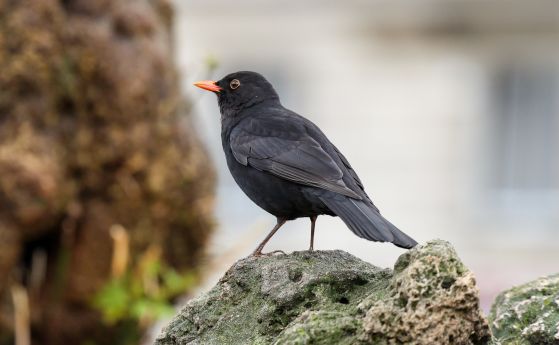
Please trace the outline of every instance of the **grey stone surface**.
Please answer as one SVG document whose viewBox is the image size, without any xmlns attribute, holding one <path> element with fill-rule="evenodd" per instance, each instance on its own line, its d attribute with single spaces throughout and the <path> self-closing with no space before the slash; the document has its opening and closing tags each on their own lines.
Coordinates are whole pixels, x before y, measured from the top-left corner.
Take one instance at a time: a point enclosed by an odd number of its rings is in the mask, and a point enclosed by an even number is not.
<svg viewBox="0 0 559 345">
<path fill-rule="evenodd" d="M 472 273 L 462 264 L 449 242 L 436 240 L 408 251 L 399 258 L 393 271 L 376 267 L 342 251 L 296 252 L 292 254 L 243 259 L 234 264 L 211 291 L 189 302 L 161 333 L 156 341 L 157 345 L 186 344 L 428 344 L 485 344 L 489 339 L 489 328 L 478 307 L 478 293 Z"/>
<path fill-rule="evenodd" d="M 494 303 L 489 317 L 495 345 L 507 344 L 516 345 L 559 345 L 559 274 L 550 276 L 541 278 L 517 287 L 512 288 L 500 294 Z"/>
</svg>

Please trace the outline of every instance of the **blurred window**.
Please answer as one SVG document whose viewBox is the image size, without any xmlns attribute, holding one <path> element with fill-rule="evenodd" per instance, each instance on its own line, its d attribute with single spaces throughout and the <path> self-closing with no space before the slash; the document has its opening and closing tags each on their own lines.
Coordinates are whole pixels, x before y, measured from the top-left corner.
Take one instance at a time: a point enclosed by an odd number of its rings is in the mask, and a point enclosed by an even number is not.
<svg viewBox="0 0 559 345">
<path fill-rule="evenodd" d="M 494 100 L 495 104 L 494 113 L 495 119 L 494 134 L 494 186 L 505 191 L 524 193 L 542 192 L 559 189 L 559 69 L 557 65 L 537 66 L 515 64 L 504 69 L 497 73 L 494 86 L 495 94 Z"/>
</svg>

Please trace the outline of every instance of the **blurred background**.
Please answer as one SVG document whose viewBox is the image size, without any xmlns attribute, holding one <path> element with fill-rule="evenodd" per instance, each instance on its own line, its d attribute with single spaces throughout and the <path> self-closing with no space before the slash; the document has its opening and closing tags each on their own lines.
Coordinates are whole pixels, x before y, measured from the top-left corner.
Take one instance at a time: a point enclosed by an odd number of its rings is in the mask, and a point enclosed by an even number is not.
<svg viewBox="0 0 559 345">
<path fill-rule="evenodd" d="M 477 278 L 483 307 L 486 311 L 498 292 L 515 284 L 559 271 L 559 4 L 555 1 L 520 1 L 422 0 L 410 2 L 381 0 L 318 1 L 194 0 L 0 0 L 0 289 L 0 344 L 150 344 L 149 331 L 157 334 L 156 321 L 173 314 L 173 306 L 211 286 L 233 262 L 249 254 L 274 225 L 274 218 L 249 201 L 230 177 L 221 149 L 219 114 L 215 96 L 191 86 L 196 79 L 217 79 L 238 69 L 261 72 L 276 88 L 285 106 L 313 120 L 343 152 L 363 180 L 367 191 L 385 216 L 421 243 L 438 237 L 450 241 Z M 403 250 L 392 246 L 358 239 L 339 219 L 326 216 L 318 218 L 315 249 L 342 249 L 380 267 L 391 267 Z M 310 225 L 306 218 L 286 224 L 265 248 L 289 251 L 308 249 Z"/>
<path fill-rule="evenodd" d="M 243 254 L 248 254 L 276 220 L 249 201 L 231 179 L 221 150 L 219 116 L 215 97 L 193 88 L 191 82 L 208 77 L 200 73 L 207 58 L 218 60 L 219 68 L 209 77 L 218 79 L 235 70 L 253 70 L 262 73 L 276 88 L 284 105 L 314 121 L 347 157 L 364 182 L 367 192 L 386 217 L 421 243 L 434 238 L 448 239 L 477 277 L 485 310 L 503 288 L 559 270 L 559 20 L 559 4 L 554 1 L 463 1 L 432 0 L 414 1 L 277 1 L 272 4 L 246 0 L 236 1 L 177 1 L 177 61 L 183 73 L 183 91 L 197 100 L 194 115 L 218 174 L 217 209 L 218 230 L 213 240 L 215 253 L 244 239 L 242 234 L 254 227 L 263 228 L 258 237 L 247 241 Z M 352 234 L 339 219 L 322 216 L 317 221 L 316 247 L 320 249 L 343 249 L 379 266 L 390 267 L 403 251 L 393 246 L 363 241 Z M 307 218 L 288 223 L 271 241 L 267 249 L 306 250 L 310 232 Z"/>
</svg>

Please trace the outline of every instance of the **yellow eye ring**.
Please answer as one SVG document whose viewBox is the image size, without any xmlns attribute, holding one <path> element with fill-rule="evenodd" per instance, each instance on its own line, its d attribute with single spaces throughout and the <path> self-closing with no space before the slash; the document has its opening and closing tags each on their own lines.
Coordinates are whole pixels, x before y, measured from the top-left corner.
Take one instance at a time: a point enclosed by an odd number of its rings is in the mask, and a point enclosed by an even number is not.
<svg viewBox="0 0 559 345">
<path fill-rule="evenodd" d="M 230 88 L 233 89 L 237 89 L 240 85 L 240 81 L 237 79 L 233 79 L 230 83 Z"/>
</svg>

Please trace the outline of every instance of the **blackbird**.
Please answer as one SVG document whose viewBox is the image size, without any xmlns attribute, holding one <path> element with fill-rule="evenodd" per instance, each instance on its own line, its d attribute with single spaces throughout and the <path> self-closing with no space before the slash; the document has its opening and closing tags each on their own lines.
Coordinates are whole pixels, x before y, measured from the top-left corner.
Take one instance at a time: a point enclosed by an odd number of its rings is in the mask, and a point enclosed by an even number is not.
<svg viewBox="0 0 559 345">
<path fill-rule="evenodd" d="M 282 106 L 278 95 L 271 84 L 261 75 L 255 72 L 243 71 L 230 74 L 218 81 L 200 81 L 193 85 L 216 93 L 221 115 L 221 139 L 228 167 L 235 181 L 249 198 L 263 209 L 277 217 L 277 224 L 251 255 L 260 256 L 266 243 L 286 221 L 308 216 L 311 221 L 311 234 L 309 250 L 313 250 L 315 223 L 318 215 L 339 216 L 356 235 L 367 240 L 392 243 L 401 248 L 412 248 L 418 243 L 401 231 L 382 216 L 365 191 L 362 182 L 345 157 L 313 122 Z"/>
</svg>

